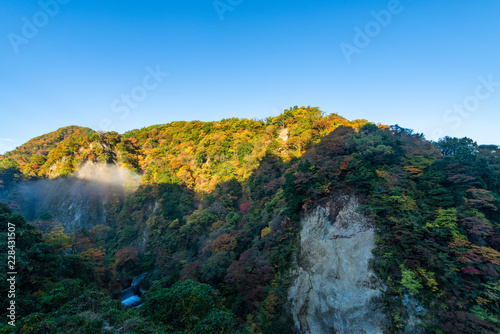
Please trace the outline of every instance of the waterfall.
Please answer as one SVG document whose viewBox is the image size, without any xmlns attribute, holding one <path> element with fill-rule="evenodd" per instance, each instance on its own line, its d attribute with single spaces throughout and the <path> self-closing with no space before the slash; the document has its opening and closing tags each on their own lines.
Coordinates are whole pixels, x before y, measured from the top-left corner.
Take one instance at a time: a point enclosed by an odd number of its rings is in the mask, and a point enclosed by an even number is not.
<svg viewBox="0 0 500 334">
<path fill-rule="evenodd" d="M 131 284 L 131 287 L 134 288 L 134 292 L 137 294 L 138 292 L 139 284 L 144 278 L 148 276 L 148 273 L 144 273 L 140 275 L 135 277 L 134 278 Z"/>
<path fill-rule="evenodd" d="M 135 295 L 133 286 L 121 291 L 121 300 L 123 301 Z"/>
<path fill-rule="evenodd" d="M 123 305 L 133 307 L 138 306 L 141 302 L 140 296 L 142 293 L 139 284 L 142 280 L 148 276 L 148 273 L 145 273 L 138 276 L 134 277 L 130 287 L 121 291 L 121 301 Z"/>
</svg>

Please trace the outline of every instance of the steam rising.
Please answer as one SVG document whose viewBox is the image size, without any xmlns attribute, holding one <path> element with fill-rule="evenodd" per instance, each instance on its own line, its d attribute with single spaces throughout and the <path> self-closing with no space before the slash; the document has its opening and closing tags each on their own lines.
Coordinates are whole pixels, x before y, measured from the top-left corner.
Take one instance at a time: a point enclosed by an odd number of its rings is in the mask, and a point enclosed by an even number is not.
<svg viewBox="0 0 500 334">
<path fill-rule="evenodd" d="M 141 176 L 123 167 L 110 164 L 85 163 L 71 177 L 48 180 L 42 180 L 20 183 L 15 191 L 17 195 L 21 210 L 28 220 L 39 220 L 42 216 L 47 214 L 53 217 L 57 222 L 62 222 L 68 231 L 73 231 L 83 228 L 88 229 L 94 225 L 106 223 L 106 213 L 112 203 L 121 203 L 128 194 L 133 192 L 139 187 Z"/>
<path fill-rule="evenodd" d="M 141 176 L 132 172 L 126 168 L 110 164 L 106 164 L 84 163 L 75 173 L 73 177 L 77 179 L 93 182 L 117 188 L 122 188 L 127 191 L 134 191 L 139 187 Z"/>
</svg>

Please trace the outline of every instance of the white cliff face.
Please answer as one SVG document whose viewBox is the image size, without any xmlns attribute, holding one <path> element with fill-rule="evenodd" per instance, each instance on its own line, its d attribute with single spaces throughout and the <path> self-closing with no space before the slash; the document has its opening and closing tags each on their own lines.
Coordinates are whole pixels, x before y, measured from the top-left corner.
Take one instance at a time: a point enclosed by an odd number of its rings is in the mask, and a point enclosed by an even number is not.
<svg viewBox="0 0 500 334">
<path fill-rule="evenodd" d="M 370 268 L 369 264 L 375 244 L 373 227 L 368 219 L 356 211 L 359 206 L 357 199 L 349 195 L 338 195 L 323 206 L 319 206 L 302 220 L 301 249 L 296 260 L 296 278 L 289 290 L 289 298 L 296 327 L 302 333 L 382 333 L 383 326 L 387 323 L 380 300 L 384 287 L 376 275 Z"/>
</svg>

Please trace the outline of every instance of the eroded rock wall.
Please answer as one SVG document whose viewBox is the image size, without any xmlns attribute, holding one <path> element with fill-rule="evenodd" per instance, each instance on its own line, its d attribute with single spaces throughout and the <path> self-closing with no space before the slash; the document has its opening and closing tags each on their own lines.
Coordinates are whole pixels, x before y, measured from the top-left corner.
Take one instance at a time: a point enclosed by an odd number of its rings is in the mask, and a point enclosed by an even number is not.
<svg viewBox="0 0 500 334">
<path fill-rule="evenodd" d="M 56 221 L 62 223 L 68 232 L 73 232 L 83 229 L 88 230 L 94 226 L 106 223 L 107 210 L 110 202 L 119 198 L 124 199 L 126 195 L 136 190 L 140 182 L 140 176 L 123 167 L 112 164 L 85 163 L 72 176 L 53 179 L 45 179 L 23 182 L 17 185 L 14 191 L 18 194 L 20 211 L 29 220 L 40 220 L 44 214 L 48 214 Z"/>
<path fill-rule="evenodd" d="M 369 264 L 375 244 L 375 237 L 373 227 L 369 219 L 358 212 L 359 202 L 353 195 L 342 194 L 334 197 L 325 204 L 318 207 L 302 219 L 301 244 L 301 251 L 296 257 L 296 278 L 289 290 L 289 298 L 296 327 L 302 333 L 381 333 L 387 322 L 382 310 L 381 299 L 384 287 L 376 275 L 370 268 Z"/>
</svg>

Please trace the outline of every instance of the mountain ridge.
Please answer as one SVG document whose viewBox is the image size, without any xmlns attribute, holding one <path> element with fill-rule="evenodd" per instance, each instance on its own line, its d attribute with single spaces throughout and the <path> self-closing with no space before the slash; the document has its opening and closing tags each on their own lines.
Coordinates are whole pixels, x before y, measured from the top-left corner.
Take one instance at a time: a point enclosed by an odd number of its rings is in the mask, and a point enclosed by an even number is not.
<svg viewBox="0 0 500 334">
<path fill-rule="evenodd" d="M 21 315 L 24 326 L 36 326 L 36 313 L 48 319 L 45 330 L 55 332 L 62 324 L 77 331 L 82 322 L 100 332 L 112 331 L 127 333 L 164 331 L 190 333 L 206 325 L 205 332 L 282 333 L 309 333 L 307 322 L 318 324 L 324 330 L 350 333 L 339 318 L 352 311 L 335 311 L 338 301 L 321 301 L 322 305 L 336 306 L 320 317 L 312 298 L 300 301 L 300 307 L 291 306 L 289 296 L 298 257 L 305 263 L 325 263 L 324 273 L 347 272 L 345 259 L 360 253 L 361 264 L 373 253 L 363 271 L 375 273 L 386 289 L 377 294 L 385 319 L 377 330 L 389 333 L 404 332 L 405 328 L 424 333 L 495 333 L 499 329 L 500 275 L 500 179 L 496 145 L 480 146 L 470 139 L 444 138 L 435 144 L 409 129 L 374 124 L 364 120 L 350 121 L 336 114 L 326 115 L 317 108 L 295 107 L 267 120 L 230 119 L 217 122 L 177 122 L 140 129 L 122 136 L 116 133 L 94 133 L 75 140 L 61 140 L 45 157 L 43 163 L 33 166 L 30 155 L 7 155 L 0 163 L 2 201 L 17 209 L 27 204 L 18 187 L 41 183 L 48 189 L 43 197 L 48 203 L 59 182 L 88 182 L 89 192 L 78 197 L 62 196 L 30 218 L 46 232 L 33 244 L 23 245 L 23 297 L 40 313 L 24 310 Z M 359 250 L 338 261 L 324 261 L 322 249 L 304 256 L 300 250 L 324 243 L 332 258 L 348 246 L 349 231 L 356 228 L 360 214 L 373 224 L 374 244 L 359 242 Z M 142 285 L 144 308 L 128 312 L 105 297 L 118 297 L 134 276 L 149 272 Z M 91 185 L 102 180 L 99 170 L 110 167 L 141 177 L 140 186 L 126 191 L 120 180 L 118 189 Z M 326 230 L 335 227 L 333 234 L 309 233 L 311 241 L 300 237 L 308 218 L 320 206 L 330 208 L 323 216 Z M 85 213 L 99 218 L 81 228 L 68 230 L 58 212 Z M 358 291 L 354 280 L 344 277 L 329 282 L 328 292 L 352 282 L 351 291 Z M 183 314 L 172 301 L 187 293 L 195 296 Z M 356 209 L 346 210 L 330 198 L 356 197 Z M 79 312 L 47 305 L 59 297 Z M 97 167 L 86 172 L 83 180 L 77 178 L 79 168 L 88 164 Z M 97 194 L 95 215 L 83 204 Z M 36 260 L 54 271 L 43 271 L 31 262 Z M 90 295 L 102 306 L 88 307 Z M 369 314 L 367 309 L 352 309 L 360 314 Z M 205 301 L 216 304 L 213 314 Z M 4 217 L 15 218 L 4 208 Z M 352 317 L 349 323 L 364 325 Z M 313 316 L 313 323 L 303 317 Z M 101 310 L 99 315 L 87 313 Z"/>
</svg>

